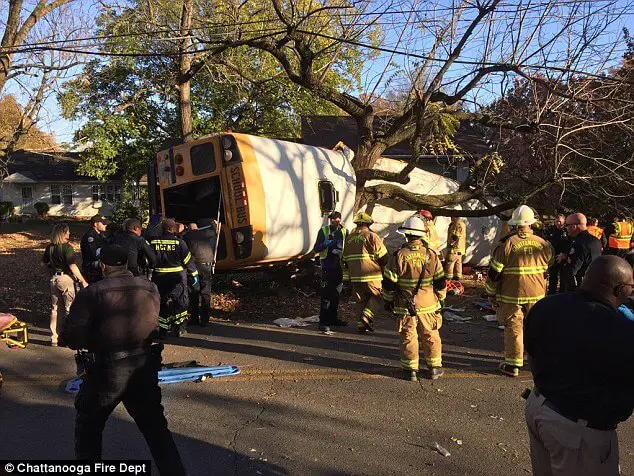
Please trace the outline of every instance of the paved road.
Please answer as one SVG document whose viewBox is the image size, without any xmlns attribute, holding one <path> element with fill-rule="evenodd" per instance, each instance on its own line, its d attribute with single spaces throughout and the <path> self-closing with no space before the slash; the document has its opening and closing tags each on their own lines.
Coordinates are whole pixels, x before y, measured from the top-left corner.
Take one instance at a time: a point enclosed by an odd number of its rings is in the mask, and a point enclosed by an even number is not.
<svg viewBox="0 0 634 476">
<path fill-rule="evenodd" d="M 522 389 L 532 386 L 529 372 L 514 380 L 494 373 L 502 343 L 501 330 L 483 320 L 460 324 L 451 322 L 443 327 L 446 378 L 436 381 L 407 382 L 399 379 L 397 337 L 391 322 L 381 321 L 374 336 L 358 336 L 351 328 L 327 337 L 316 332 L 314 326 L 298 329 L 281 329 L 271 325 L 216 323 L 206 329 L 194 328 L 187 337 L 165 346 L 164 362 L 194 359 L 207 365 L 237 364 L 243 372 L 237 377 L 163 386 L 163 399 L 170 425 L 191 475 L 229 474 L 374 475 L 512 475 L 529 474 L 528 441 L 523 421 Z M 32 330 L 33 344 L 21 352 L 0 348 L 0 366 L 5 382 L 0 392 L 0 458 L 73 458 L 73 398 L 58 389 L 63 380 L 74 376 L 73 351 L 37 344 L 47 342 L 45 329 Z M 104 433 L 104 458 L 151 458 L 134 423 L 122 408 L 117 408 Z M 620 425 L 622 474 L 633 474 L 634 431 L 631 422 Z M 431 447 L 437 442 L 452 453 L 445 458 Z"/>
</svg>

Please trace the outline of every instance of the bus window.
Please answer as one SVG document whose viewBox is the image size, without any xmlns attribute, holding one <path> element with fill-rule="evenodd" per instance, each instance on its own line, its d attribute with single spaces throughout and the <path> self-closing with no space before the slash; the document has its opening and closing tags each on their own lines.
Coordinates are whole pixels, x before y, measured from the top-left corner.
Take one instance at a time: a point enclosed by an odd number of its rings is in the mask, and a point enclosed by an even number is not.
<svg viewBox="0 0 634 476">
<path fill-rule="evenodd" d="M 165 216 L 173 218 L 182 223 L 196 222 L 198 219 L 205 218 L 217 219 L 218 215 L 218 210 L 221 188 L 219 175 L 206 179 L 163 190 L 164 192 Z M 221 223 L 225 224 L 224 210 L 221 208 L 220 219 Z"/>
<path fill-rule="evenodd" d="M 201 175 L 213 172 L 216 168 L 216 160 L 214 152 L 214 148 L 212 143 L 205 143 L 192 147 L 190 150 L 192 173 L 195 175 Z"/>
<path fill-rule="evenodd" d="M 327 215 L 332 212 L 336 210 L 337 193 L 332 182 L 325 180 L 320 180 L 318 186 L 319 198 L 322 215 Z"/>
</svg>

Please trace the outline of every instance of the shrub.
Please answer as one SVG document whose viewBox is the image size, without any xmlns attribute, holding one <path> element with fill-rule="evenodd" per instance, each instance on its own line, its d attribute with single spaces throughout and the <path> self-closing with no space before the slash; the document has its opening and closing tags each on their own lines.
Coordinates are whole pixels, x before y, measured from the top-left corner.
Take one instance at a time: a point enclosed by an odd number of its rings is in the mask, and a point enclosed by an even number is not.
<svg viewBox="0 0 634 476">
<path fill-rule="evenodd" d="M 14 206 L 12 202 L 10 201 L 4 201 L 0 202 L 0 218 L 6 219 L 7 218 L 13 215 L 14 211 Z"/>
<path fill-rule="evenodd" d="M 49 205 L 47 203 L 43 202 L 35 202 L 34 207 L 40 217 L 43 218 L 47 215 L 50 209 Z"/>
</svg>

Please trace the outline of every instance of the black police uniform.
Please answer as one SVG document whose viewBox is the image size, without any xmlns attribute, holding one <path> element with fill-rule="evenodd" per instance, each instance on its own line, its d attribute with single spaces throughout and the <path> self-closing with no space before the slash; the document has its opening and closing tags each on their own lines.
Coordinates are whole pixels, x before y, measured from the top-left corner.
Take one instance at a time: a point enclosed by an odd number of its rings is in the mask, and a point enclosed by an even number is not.
<svg viewBox="0 0 634 476">
<path fill-rule="evenodd" d="M 554 257 L 561 253 L 568 254 L 570 247 L 570 240 L 565 228 L 560 229 L 555 226 L 552 226 L 546 230 L 545 238 L 552 244 L 554 251 Z M 563 286 L 561 274 L 562 270 L 562 263 L 559 263 L 555 260 L 549 269 L 549 273 L 548 294 L 556 294 L 559 286 Z"/>
<path fill-rule="evenodd" d="M 199 274 L 199 290 L 194 287 L 190 291 L 190 303 L 189 308 L 191 321 L 204 326 L 208 324 L 211 312 L 212 265 L 214 260 L 214 249 L 217 235 L 213 229 L 202 229 L 200 230 L 193 230 L 184 234 L 183 238 L 193 256 L 194 262 Z"/>
<path fill-rule="evenodd" d="M 343 270 L 341 264 L 341 255 L 345 241 L 344 228 L 341 227 L 333 233 L 327 225 L 328 236 L 325 235 L 323 227 L 319 232 L 314 247 L 314 252 L 321 252 L 327 249 L 327 254 L 325 258 L 321 260 L 322 275 L 320 292 L 321 296 L 319 322 L 320 327 L 332 325 L 345 325 L 345 321 L 338 318 L 338 307 L 343 287 Z"/>
<path fill-rule="evenodd" d="M 198 272 L 186 243 L 180 238 L 168 232 L 150 242 L 157 256 L 157 264 L 152 275 L 152 280 L 158 287 L 161 297 L 161 307 L 159 315 L 159 323 L 161 330 L 161 337 L 165 337 L 168 331 L 173 330 L 179 335 L 183 334 L 188 316 L 188 308 L 189 302 L 187 278 L 188 274 L 197 280 Z"/>
<path fill-rule="evenodd" d="M 84 276 L 88 283 L 93 283 L 98 281 L 103 278 L 99 260 L 98 252 L 106 242 L 102 235 L 91 228 L 90 230 L 83 235 L 80 244 L 82 259 L 82 271 Z"/>
<path fill-rule="evenodd" d="M 146 274 L 148 270 L 153 269 L 157 263 L 157 256 L 150 244 L 143 238 L 130 231 L 126 230 L 117 232 L 112 239 L 110 243 L 125 247 L 128 251 L 128 268 L 134 276 L 138 276 Z"/>
<path fill-rule="evenodd" d="M 569 262 L 565 261 L 562 264 L 562 292 L 571 291 L 575 289 L 580 285 L 591 262 L 601 255 L 602 248 L 600 240 L 593 236 L 586 229 L 577 235 L 573 240 L 568 254 Z"/>
<path fill-rule="evenodd" d="M 102 280 L 81 291 L 77 296 L 62 329 L 62 339 L 71 349 L 87 349 L 91 357 L 85 365 L 86 373 L 75 402 L 77 413 L 75 431 L 75 452 L 78 460 L 99 460 L 102 455 L 102 432 L 109 416 L 119 403 L 123 402 L 128 413 L 132 416 L 147 442 L 161 475 L 184 475 L 185 471 L 176 446 L 167 425 L 161 401 L 161 391 L 158 385 L 158 372 L 161 366 L 161 347 L 150 344 L 158 326 L 158 314 L 160 306 L 160 298 L 156 285 L 141 277 L 135 277 L 125 268 L 107 276 Z M 117 246 L 105 246 L 101 255 L 102 263 L 118 267 L 127 263 L 127 250 Z"/>
<path fill-rule="evenodd" d="M 582 419 L 588 422 L 588 427 L 604 430 L 614 429 L 618 423 L 629 418 L 634 408 L 634 381 L 628 377 L 634 374 L 634 323 L 621 315 L 609 304 L 583 290 L 547 297 L 535 304 L 525 320 L 524 338 L 535 385 L 539 392 L 556 408 L 558 413 L 570 419 Z"/>
</svg>

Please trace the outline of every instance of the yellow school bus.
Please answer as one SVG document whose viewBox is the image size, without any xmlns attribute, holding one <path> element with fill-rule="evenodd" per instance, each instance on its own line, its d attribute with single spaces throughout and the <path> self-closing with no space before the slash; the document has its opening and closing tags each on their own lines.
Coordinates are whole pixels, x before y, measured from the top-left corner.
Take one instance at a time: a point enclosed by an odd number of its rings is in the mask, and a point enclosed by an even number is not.
<svg viewBox="0 0 634 476">
<path fill-rule="evenodd" d="M 348 155 L 344 150 L 331 150 L 238 133 L 222 133 L 209 135 L 188 143 L 174 146 L 160 152 L 150 163 L 148 171 L 148 189 L 151 214 L 175 219 L 182 223 L 190 223 L 202 219 L 220 219 L 221 227 L 217 255 L 216 270 L 230 270 L 268 266 L 287 262 L 310 254 L 319 229 L 328 221 L 326 217 L 333 209 L 341 212 L 343 222 L 351 226 L 357 181 Z"/>
</svg>

